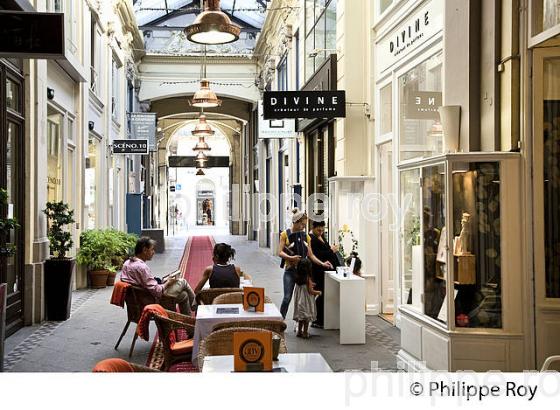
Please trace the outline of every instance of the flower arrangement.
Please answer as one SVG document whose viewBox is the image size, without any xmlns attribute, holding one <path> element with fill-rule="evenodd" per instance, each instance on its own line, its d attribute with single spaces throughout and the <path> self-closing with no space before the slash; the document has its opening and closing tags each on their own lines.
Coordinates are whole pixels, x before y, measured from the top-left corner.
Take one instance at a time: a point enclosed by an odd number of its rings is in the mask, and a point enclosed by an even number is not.
<svg viewBox="0 0 560 410">
<path fill-rule="evenodd" d="M 358 248 L 358 241 L 355 237 L 354 234 L 347 224 L 344 224 L 338 231 L 339 252 L 345 260 L 354 252 L 357 252 Z M 347 250 L 344 247 L 344 241 L 346 237 L 351 237 L 351 242 L 352 244 L 351 249 Z"/>
</svg>

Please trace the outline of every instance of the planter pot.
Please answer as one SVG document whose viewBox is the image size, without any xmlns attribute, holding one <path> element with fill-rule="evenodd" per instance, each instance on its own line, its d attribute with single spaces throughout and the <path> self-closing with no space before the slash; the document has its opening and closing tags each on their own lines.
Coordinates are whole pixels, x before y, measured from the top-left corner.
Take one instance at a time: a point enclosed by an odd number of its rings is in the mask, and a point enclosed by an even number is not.
<svg viewBox="0 0 560 410">
<path fill-rule="evenodd" d="M 116 274 L 116 272 L 112 272 L 108 271 L 108 274 L 106 284 L 108 286 L 113 286 L 115 282 Z"/>
<path fill-rule="evenodd" d="M 107 279 L 109 274 L 109 270 L 98 270 L 96 271 L 89 271 L 90 283 L 91 288 L 97 289 L 101 288 L 105 288 L 107 284 Z"/>
<path fill-rule="evenodd" d="M 69 318 L 71 309 L 72 287 L 72 279 L 75 267 L 75 260 L 71 259 L 50 259 L 45 261 L 44 270 L 45 305 L 46 315 L 46 319 L 52 321 L 63 321 Z"/>
</svg>

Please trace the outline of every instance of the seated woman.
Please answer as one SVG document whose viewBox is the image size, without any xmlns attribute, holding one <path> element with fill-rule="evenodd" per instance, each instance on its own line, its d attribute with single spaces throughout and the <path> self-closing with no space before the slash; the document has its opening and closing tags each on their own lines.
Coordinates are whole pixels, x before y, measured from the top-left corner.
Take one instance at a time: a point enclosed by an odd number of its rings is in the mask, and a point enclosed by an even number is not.
<svg viewBox="0 0 560 410">
<path fill-rule="evenodd" d="M 240 278 L 242 275 L 241 269 L 230 262 L 235 257 L 235 250 L 230 245 L 223 243 L 219 243 L 214 246 L 213 253 L 213 259 L 214 265 L 208 266 L 205 270 L 201 279 L 195 289 L 195 294 L 198 294 L 203 288 L 207 281 L 209 281 L 210 288 L 240 288 Z M 244 279 L 251 279 L 248 275 L 244 275 Z"/>
</svg>

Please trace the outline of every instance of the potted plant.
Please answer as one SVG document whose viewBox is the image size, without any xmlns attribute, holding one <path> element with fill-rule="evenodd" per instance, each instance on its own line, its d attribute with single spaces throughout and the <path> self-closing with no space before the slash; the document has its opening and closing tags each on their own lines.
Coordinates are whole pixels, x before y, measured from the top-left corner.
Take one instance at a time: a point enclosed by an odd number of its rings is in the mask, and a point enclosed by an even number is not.
<svg viewBox="0 0 560 410">
<path fill-rule="evenodd" d="M 50 244 L 50 253 L 51 257 L 45 261 L 44 270 L 45 296 L 46 316 L 47 320 L 62 321 L 68 319 L 70 315 L 71 305 L 72 279 L 75 266 L 75 260 L 66 256 L 71 249 L 73 244 L 71 233 L 65 230 L 65 226 L 69 225 L 75 222 L 73 215 L 74 211 L 69 209 L 68 205 L 62 202 L 48 202 L 43 212 L 47 216 L 48 226 L 48 237 Z"/>
<path fill-rule="evenodd" d="M 105 232 L 111 237 L 111 242 L 114 255 L 112 259 L 112 263 L 116 270 L 121 270 L 124 262 L 134 249 L 136 243 L 137 237 L 135 234 L 131 234 L 114 229 L 110 229 Z M 116 272 L 114 272 L 109 274 L 107 282 L 107 285 L 112 286 L 115 280 Z"/>
<path fill-rule="evenodd" d="M 106 287 L 109 274 L 116 271 L 115 267 L 112 262 L 114 255 L 114 239 L 103 230 L 95 229 L 82 232 L 80 239 L 80 249 L 77 256 L 78 263 L 87 267 L 90 281 L 91 288 L 102 288 Z"/>
</svg>

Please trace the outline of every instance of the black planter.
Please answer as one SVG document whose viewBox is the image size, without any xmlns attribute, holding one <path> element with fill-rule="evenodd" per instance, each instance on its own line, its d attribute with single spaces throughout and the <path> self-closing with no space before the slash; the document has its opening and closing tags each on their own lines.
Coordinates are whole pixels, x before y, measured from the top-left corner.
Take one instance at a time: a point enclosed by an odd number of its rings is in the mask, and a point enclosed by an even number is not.
<svg viewBox="0 0 560 410">
<path fill-rule="evenodd" d="M 63 321 L 69 318 L 71 309 L 72 285 L 72 280 L 75 264 L 75 260 L 71 259 L 50 259 L 45 261 L 45 276 L 44 274 L 45 294 L 46 320 L 54 321 Z"/>
</svg>

